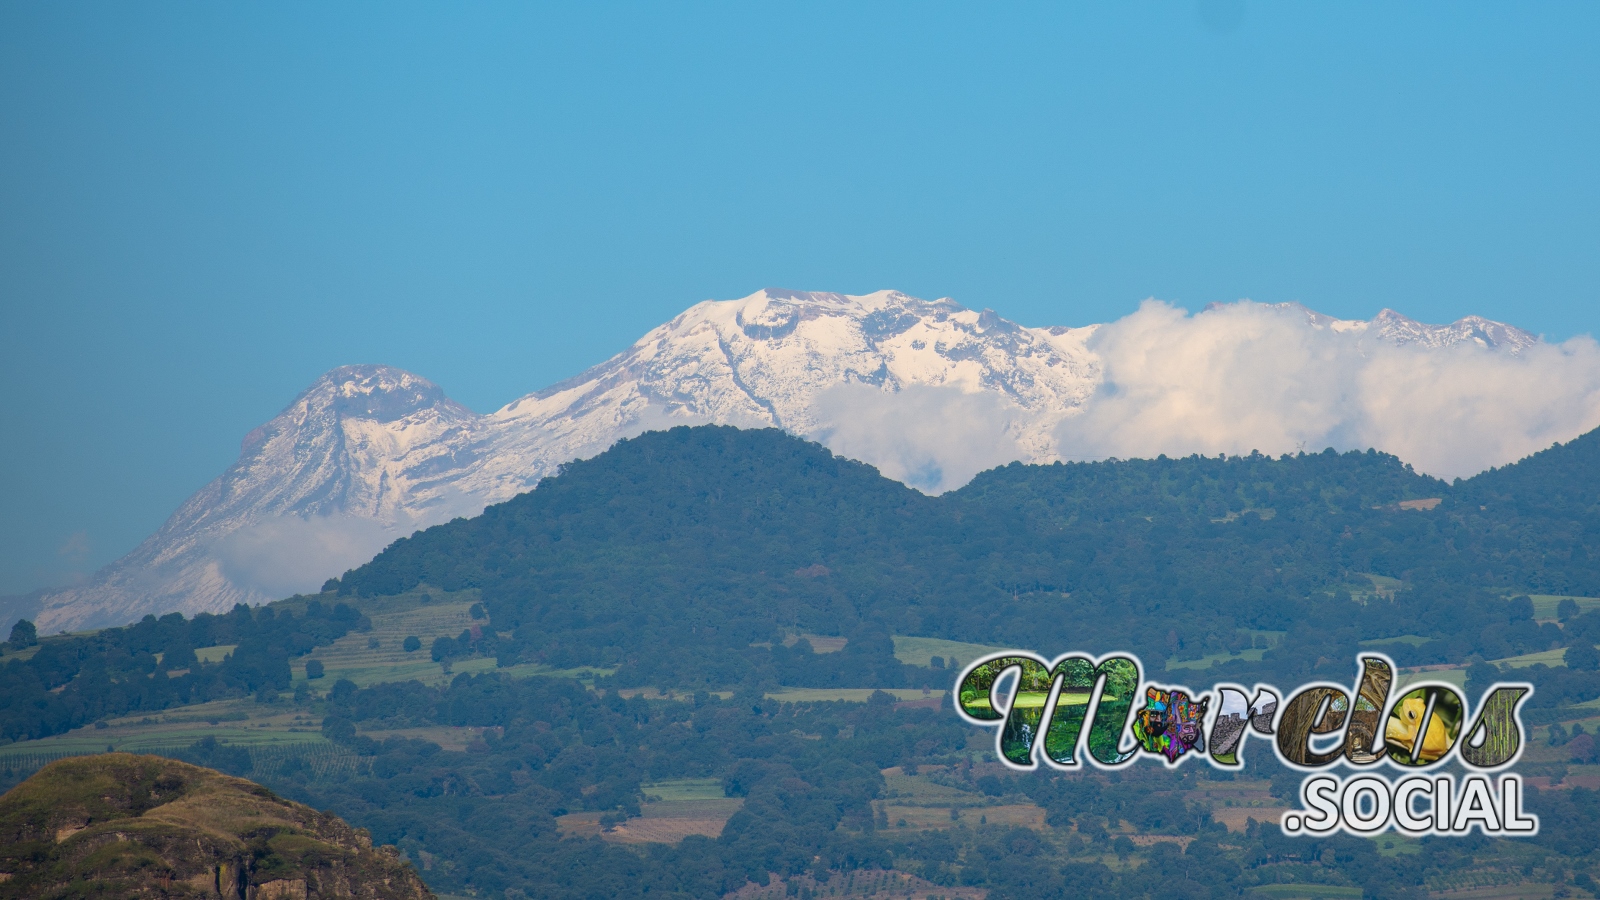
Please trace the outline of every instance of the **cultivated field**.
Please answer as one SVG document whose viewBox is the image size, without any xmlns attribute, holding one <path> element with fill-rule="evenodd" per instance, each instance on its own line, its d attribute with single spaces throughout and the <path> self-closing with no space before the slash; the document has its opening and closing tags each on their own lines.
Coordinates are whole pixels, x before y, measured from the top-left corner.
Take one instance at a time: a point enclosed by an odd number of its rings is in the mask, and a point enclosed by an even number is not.
<svg viewBox="0 0 1600 900">
<path fill-rule="evenodd" d="M 880 689 L 820 688 L 783 688 L 777 691 L 769 692 L 764 696 L 783 702 L 825 702 L 832 701 L 855 702 L 866 702 L 870 696 Z M 921 700 L 943 697 L 944 691 L 925 691 L 921 689 L 900 689 L 881 689 L 900 701 Z"/>
<path fill-rule="evenodd" d="M 1358 887 L 1300 884 L 1302 885 L 1266 885 L 1255 888 L 1251 893 L 1254 897 L 1274 898 L 1274 900 L 1346 900 L 1359 900 L 1362 896 L 1362 890 Z"/>
<path fill-rule="evenodd" d="M 921 774 L 909 775 L 899 766 L 883 770 L 886 785 L 885 798 L 874 802 L 874 811 L 892 832 L 898 830 L 931 830 L 955 827 L 1016 826 L 1040 829 L 1046 828 L 1043 809 L 1031 803 L 1018 801 L 1015 797 L 996 797 L 938 782 L 932 775 L 945 770 L 932 766 Z"/>
<path fill-rule="evenodd" d="M 1565 667 L 1564 655 L 1565 648 L 1556 649 L 1538 652 L 1492 661 L 1497 665 L 1502 665 L 1514 668 L 1528 667 L 1541 662 L 1548 667 Z"/>
<path fill-rule="evenodd" d="M 305 681 L 305 663 L 313 658 L 325 664 L 324 689 L 343 677 L 363 687 L 382 682 L 417 680 L 427 684 L 445 683 L 457 673 L 484 671 L 495 668 L 494 659 L 474 659 L 455 661 L 448 674 L 442 665 L 430 659 L 430 647 L 435 637 L 455 637 L 475 624 L 486 631 L 491 627 L 488 619 L 472 620 L 469 610 L 478 600 L 477 591 L 443 592 L 426 588 L 371 602 L 368 614 L 373 626 L 370 632 L 353 632 L 293 663 L 295 681 Z M 421 648 L 407 652 L 402 646 L 408 635 L 418 637 Z"/>
<path fill-rule="evenodd" d="M 909 898 L 937 900 L 982 900 L 988 895 L 984 889 L 940 885 L 903 872 L 867 869 L 843 873 L 831 873 L 828 878 L 819 881 L 808 875 L 791 876 L 786 879 L 780 876 L 772 877 L 767 885 L 748 883 L 734 893 L 726 895 L 725 900 L 785 900 L 790 897 L 845 898 L 852 900 L 905 900 Z"/>
<path fill-rule="evenodd" d="M 641 791 L 648 802 L 657 803 L 677 801 L 690 801 L 723 800 L 725 795 L 719 778 L 689 778 L 642 784 Z"/>
<path fill-rule="evenodd" d="M 952 656 L 956 661 L 954 668 L 958 670 L 979 657 L 1007 649 L 1027 649 L 959 642 L 935 638 L 897 636 L 893 637 L 895 655 L 902 663 L 924 667 L 928 666 L 933 656 L 939 656 L 948 662 Z"/>
<path fill-rule="evenodd" d="M 206 737 L 252 749 L 278 745 L 326 743 L 320 732 L 320 719 L 305 714 L 286 704 L 263 705 L 249 699 L 218 701 L 175 708 L 156 713 L 105 720 L 103 729 L 94 723 L 66 733 L 0 747 L 0 767 L 33 755 L 52 758 L 109 751 L 142 753 L 182 748 Z"/>
<path fill-rule="evenodd" d="M 1535 619 L 1543 621 L 1557 621 L 1557 607 L 1562 599 L 1571 599 L 1575 601 L 1581 613 L 1600 608 L 1600 598 L 1578 597 L 1574 596 L 1533 594 L 1529 596 L 1533 603 Z"/>
<path fill-rule="evenodd" d="M 641 790 L 647 801 L 641 805 L 641 815 L 629 818 L 608 830 L 602 829 L 599 812 L 579 812 L 558 817 L 557 823 L 562 832 L 576 836 L 597 836 L 609 842 L 629 844 L 660 843 L 676 843 L 693 834 L 714 838 L 720 835 L 729 818 L 743 806 L 743 799 L 725 797 L 719 779 L 680 779 L 642 785 Z"/>
</svg>

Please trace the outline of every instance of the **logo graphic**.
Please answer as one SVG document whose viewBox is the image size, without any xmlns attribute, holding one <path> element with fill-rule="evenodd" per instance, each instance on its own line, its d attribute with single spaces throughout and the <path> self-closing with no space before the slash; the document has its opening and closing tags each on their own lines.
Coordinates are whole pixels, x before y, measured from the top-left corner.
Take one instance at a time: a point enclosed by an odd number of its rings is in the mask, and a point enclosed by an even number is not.
<svg viewBox="0 0 1600 900">
<path fill-rule="evenodd" d="M 1280 703 L 1281 692 L 1273 686 L 1218 685 L 1204 694 L 1185 687 L 1142 683 L 1140 660 L 1124 652 L 1099 658 L 1070 653 L 1050 662 L 1027 651 L 1005 651 L 976 660 L 963 671 L 955 691 L 958 713 L 971 724 L 997 727 L 996 752 L 1001 763 L 1020 771 L 1036 770 L 1039 764 L 1071 771 L 1087 762 L 1100 769 L 1128 766 L 1144 753 L 1171 768 L 1202 754 L 1218 769 L 1238 770 L 1249 735 L 1268 740 L 1281 763 L 1308 773 L 1300 788 L 1301 809 L 1286 812 L 1280 825 L 1286 834 L 1326 834 L 1340 830 L 1367 836 L 1391 827 L 1406 835 L 1465 835 L 1476 826 L 1483 835 L 1536 835 L 1539 819 L 1522 811 L 1522 777 L 1506 770 L 1520 756 L 1524 734 L 1517 712 L 1533 686 L 1499 682 L 1486 691 L 1470 717 L 1462 695 L 1449 683 L 1411 683 L 1392 701 L 1395 664 L 1379 653 L 1359 657 L 1360 678 L 1353 691 L 1332 683 L 1305 684 Z M 1386 764 L 1401 771 L 1397 781 L 1375 772 L 1344 776 L 1321 771 L 1335 765 L 1358 769 Z M 1454 758 L 1467 770 L 1458 786 L 1450 775 L 1425 772 Z"/>
</svg>

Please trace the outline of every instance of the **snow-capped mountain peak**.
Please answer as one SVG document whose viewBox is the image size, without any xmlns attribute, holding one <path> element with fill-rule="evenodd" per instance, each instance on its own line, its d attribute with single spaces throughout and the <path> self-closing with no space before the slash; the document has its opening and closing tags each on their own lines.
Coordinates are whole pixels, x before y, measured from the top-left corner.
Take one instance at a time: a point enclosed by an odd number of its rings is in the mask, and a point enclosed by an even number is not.
<svg viewBox="0 0 1600 900">
<path fill-rule="evenodd" d="M 1442 349 L 1468 343 L 1489 349 L 1517 353 L 1540 342 L 1538 337 L 1522 329 L 1476 316 L 1468 316 L 1447 325 L 1432 325 L 1419 322 L 1386 307 L 1370 320 L 1342 320 L 1316 312 L 1298 303 L 1262 304 L 1269 308 L 1293 311 L 1304 316 L 1313 326 L 1338 332 L 1373 337 L 1395 346 L 1416 346 L 1431 349 Z M 1216 303 L 1206 306 L 1207 310 L 1224 307 Z"/>
<path fill-rule="evenodd" d="M 714 422 L 749 427 L 779 427 L 876 465 L 887 475 L 932 492 L 959 486 L 979 470 L 1014 459 L 1043 462 L 1059 459 L 1061 431 L 1106 387 L 1099 326 L 1030 328 L 944 299 L 924 300 L 893 291 L 851 295 L 768 288 L 737 300 L 700 302 L 651 331 L 616 356 L 566 381 L 521 397 L 492 414 L 479 415 L 450 400 L 439 387 L 416 375 L 386 366 L 340 366 L 317 379 L 278 415 L 246 436 L 237 462 L 178 509 L 160 531 L 85 585 L 46 595 L 37 622 L 47 631 L 131 621 L 147 613 L 216 611 L 312 589 L 411 530 L 465 515 L 529 489 L 567 460 L 597 454 L 620 438 L 671 425 Z M 1314 328 L 1428 350 L 1465 344 L 1517 354 L 1539 342 L 1524 331 L 1472 316 L 1447 326 L 1422 325 L 1386 309 L 1370 322 L 1336 320 L 1296 305 L 1279 305 L 1297 312 Z"/>
</svg>

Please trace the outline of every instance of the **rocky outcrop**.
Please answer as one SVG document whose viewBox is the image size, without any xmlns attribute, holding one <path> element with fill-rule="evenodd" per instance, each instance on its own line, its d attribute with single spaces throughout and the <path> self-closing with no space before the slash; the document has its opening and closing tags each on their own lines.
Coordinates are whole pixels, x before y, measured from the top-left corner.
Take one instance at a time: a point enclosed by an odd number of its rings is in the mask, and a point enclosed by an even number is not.
<svg viewBox="0 0 1600 900">
<path fill-rule="evenodd" d="M 422 900 L 434 896 L 392 847 L 374 848 L 366 834 L 335 817 L 283 799 L 251 782 L 164 758 L 124 753 L 57 760 L 0 798 L 0 899 L 89 897 L 208 898 L 212 900 Z"/>
</svg>

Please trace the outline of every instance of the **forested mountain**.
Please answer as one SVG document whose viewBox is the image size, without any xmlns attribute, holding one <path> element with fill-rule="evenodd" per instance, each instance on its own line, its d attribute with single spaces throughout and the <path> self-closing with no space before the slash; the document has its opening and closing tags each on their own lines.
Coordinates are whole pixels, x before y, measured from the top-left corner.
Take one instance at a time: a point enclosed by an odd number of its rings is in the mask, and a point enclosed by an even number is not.
<svg viewBox="0 0 1600 900">
<path fill-rule="evenodd" d="M 1251 646 L 1254 631 L 1284 631 L 1288 637 L 1257 668 L 1274 675 L 1342 674 L 1357 642 L 1415 634 L 1431 641 L 1391 649 L 1403 664 L 1500 657 L 1550 648 L 1562 634 L 1534 623 L 1530 608 L 1507 598 L 1526 592 L 1600 592 L 1600 567 L 1588 556 L 1600 515 L 1560 484 L 1592 482 L 1594 434 L 1534 458 L 1535 475 L 1513 465 L 1454 485 L 1420 475 L 1380 452 L 1003 466 L 942 497 L 927 497 L 784 433 L 707 426 L 647 434 L 565 468 L 531 493 L 400 541 L 327 587 L 348 598 L 394 594 L 425 584 L 449 590 L 478 589 L 501 633 L 483 648 L 503 661 L 616 666 L 620 684 L 857 683 L 896 687 L 917 675 L 898 671 L 885 648 L 889 633 L 1034 648 L 1040 652 L 1133 650 L 1153 661 Z M 780 641 L 798 631 L 844 635 L 857 651 L 797 667 Z M 1401 579 L 1413 587 L 1374 604 L 1370 574 Z"/>
<path fill-rule="evenodd" d="M 1600 690 L 1600 613 L 1572 602 L 1536 619 L 1531 593 L 1599 594 L 1596 433 L 1470 480 L 1445 484 L 1378 452 L 1011 465 L 983 473 L 961 490 L 932 498 L 782 431 L 706 426 L 648 433 L 564 468 L 518 498 L 403 539 L 310 597 L 185 619 L 180 614 L 89 634 L 18 639 L 0 659 L 0 735 L 21 751 L 69 728 L 101 748 L 116 734 L 237 718 L 262 722 L 232 733 L 252 739 L 275 727 L 289 748 L 206 739 L 163 752 L 254 779 L 316 808 L 330 809 L 398 849 L 437 891 L 512 898 L 799 896 L 903 897 L 1228 896 L 1303 883 L 1405 899 L 1445 886 L 1490 883 L 1589 888 L 1600 842 L 1600 792 L 1589 789 L 1593 736 L 1555 724 L 1529 743 L 1529 806 L 1545 823 L 1535 840 L 1288 838 L 1269 822 L 1300 780 L 1260 752 L 1237 777 L 1198 766 L 1016 775 L 991 762 L 990 738 L 965 725 L 930 691 L 950 688 L 949 659 L 895 655 L 907 636 L 1065 653 L 1136 650 L 1154 680 L 1192 684 L 1351 680 L 1357 651 L 1379 646 L 1401 665 L 1466 664 L 1468 690 L 1504 675 L 1487 660 L 1552 650 L 1549 662 L 1514 670 L 1537 685 L 1523 718 L 1535 725 L 1589 721 Z M 458 624 L 424 644 L 409 630 L 450 607 Z M 368 665 L 381 652 L 428 678 L 389 678 Z M 22 755 L 0 752 L 0 777 L 16 780 Z M 349 678 L 322 673 L 343 652 Z"/>
</svg>

